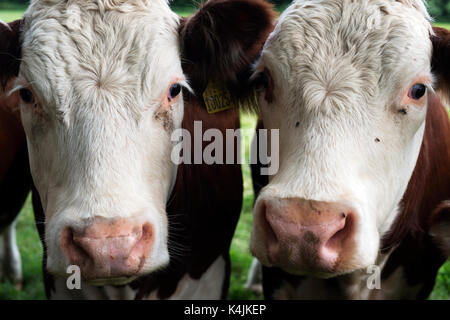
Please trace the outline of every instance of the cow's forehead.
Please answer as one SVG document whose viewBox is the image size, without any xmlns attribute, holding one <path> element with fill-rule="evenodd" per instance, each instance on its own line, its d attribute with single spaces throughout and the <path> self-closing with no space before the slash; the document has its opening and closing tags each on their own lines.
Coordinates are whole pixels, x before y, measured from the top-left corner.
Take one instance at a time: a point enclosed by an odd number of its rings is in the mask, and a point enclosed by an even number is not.
<svg viewBox="0 0 450 320">
<path fill-rule="evenodd" d="M 23 63 L 20 71 L 26 79 L 33 81 L 33 87 L 45 100 L 52 96 L 54 101 L 47 101 L 61 106 L 73 97 L 97 100 L 103 97 L 121 99 L 138 104 L 136 93 L 144 100 L 157 99 L 174 77 L 182 77 L 179 50 L 178 31 L 179 17 L 171 11 L 166 2 L 157 0 L 148 2 L 144 1 L 34 1 L 26 12 L 23 34 Z"/>
<path fill-rule="evenodd" d="M 292 85 L 302 86 L 302 82 L 308 81 L 308 73 L 330 78 L 335 75 L 336 82 L 340 83 L 347 78 L 350 82 L 361 81 L 375 85 L 380 82 L 380 77 L 404 73 L 402 69 L 409 67 L 409 73 L 414 64 L 419 66 L 417 72 L 427 72 L 430 64 L 431 44 L 429 37 L 432 31 L 428 15 L 422 1 L 405 0 L 401 1 L 379 0 L 299 0 L 284 12 L 265 47 L 261 65 L 267 65 L 279 70 Z"/>
</svg>

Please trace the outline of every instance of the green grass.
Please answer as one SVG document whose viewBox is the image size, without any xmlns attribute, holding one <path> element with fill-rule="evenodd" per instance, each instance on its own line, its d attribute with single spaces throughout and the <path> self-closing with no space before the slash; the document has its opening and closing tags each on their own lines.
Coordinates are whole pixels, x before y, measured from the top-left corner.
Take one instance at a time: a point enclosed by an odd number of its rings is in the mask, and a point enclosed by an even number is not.
<svg viewBox="0 0 450 320">
<path fill-rule="evenodd" d="M 20 214 L 17 226 L 17 240 L 22 259 L 23 277 L 23 288 L 20 292 L 10 283 L 0 283 L 0 300 L 9 299 L 45 299 L 45 295 L 44 290 L 42 274 L 42 246 L 36 229 L 30 196 Z"/>
<path fill-rule="evenodd" d="M 42 277 L 42 247 L 35 227 L 31 204 L 29 198 L 21 213 L 18 224 L 18 241 L 23 263 L 24 286 L 22 291 L 18 291 L 13 285 L 6 283 L 0 283 L 0 300 L 5 299 L 45 299 Z M 247 277 L 247 273 L 251 264 L 252 260 L 249 250 L 250 237 L 252 217 L 253 194 L 251 185 L 250 170 L 248 165 L 243 165 L 244 183 L 244 202 L 240 220 L 235 233 L 230 252 L 232 263 L 232 271 L 229 296 L 230 299 L 260 299 L 243 288 Z M 450 264 L 448 261 L 440 270 L 435 287 L 430 299 L 449 299 L 450 295 Z M 0 19 L 7 22 L 20 18 L 23 14 L 23 10 L 17 8 L 9 10 L 0 10 Z M 256 120 L 254 116 L 242 114 L 241 117 L 241 124 L 243 128 L 254 128 Z M 192 10 L 188 7 L 176 11 L 183 16 L 189 15 Z M 438 23 L 436 24 L 450 29 L 450 23 Z M 246 152 L 246 159 L 248 159 L 248 149 Z"/>
<path fill-rule="evenodd" d="M 7 22 L 10 22 L 19 19 L 23 16 L 24 10 L 16 9 L 14 10 L 4 10 L 0 11 L 0 20 Z"/>
<path fill-rule="evenodd" d="M 437 277 L 436 283 L 433 291 L 429 298 L 431 300 L 449 300 L 450 298 L 450 263 L 448 260 L 447 263 L 442 266 Z"/>
<path fill-rule="evenodd" d="M 445 28 L 450 29 L 450 23 L 437 22 L 437 23 L 434 24 L 434 25 Z"/>
<path fill-rule="evenodd" d="M 244 289 L 244 285 L 247 279 L 247 276 L 252 260 L 249 249 L 251 229 L 252 227 L 252 210 L 254 198 L 251 177 L 250 168 L 248 164 L 243 164 L 242 168 L 244 179 L 244 193 L 243 206 L 240 218 L 232 243 L 230 253 L 232 264 L 229 299 L 258 299 L 255 295 L 249 291 Z M 256 127 L 256 117 L 246 114 L 241 114 L 241 127 L 244 129 L 252 129 Z M 242 149 L 242 159 L 249 159 L 249 151 L 247 147 L 246 150 Z"/>
</svg>

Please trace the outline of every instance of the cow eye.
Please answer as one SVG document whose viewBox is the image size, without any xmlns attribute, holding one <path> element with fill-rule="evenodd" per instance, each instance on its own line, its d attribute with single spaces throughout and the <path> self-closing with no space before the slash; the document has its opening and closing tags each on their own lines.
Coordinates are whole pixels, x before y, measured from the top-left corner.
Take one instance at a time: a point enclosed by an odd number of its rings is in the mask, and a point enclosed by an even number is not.
<svg viewBox="0 0 450 320">
<path fill-rule="evenodd" d="M 259 88 L 263 88 L 268 89 L 270 85 L 270 78 L 267 72 L 260 72 L 256 77 L 254 81 L 254 83 L 255 87 Z"/>
<path fill-rule="evenodd" d="M 256 75 L 253 81 L 253 86 L 257 89 L 261 89 L 262 87 L 265 91 L 265 93 L 264 97 L 267 102 L 272 103 L 274 98 L 274 93 L 273 95 L 274 87 L 274 83 L 270 73 L 267 69 L 263 69 L 265 70 L 257 74 Z"/>
<path fill-rule="evenodd" d="M 22 101 L 28 104 L 30 104 L 34 102 L 34 98 L 33 94 L 30 89 L 25 88 L 21 88 L 19 91 L 20 99 L 21 97 Z"/>
<path fill-rule="evenodd" d="M 414 84 L 411 88 L 408 95 L 410 98 L 415 100 L 419 100 L 425 95 L 426 91 L 426 86 L 423 84 Z"/>
<path fill-rule="evenodd" d="M 168 98 L 171 99 L 175 98 L 176 97 L 180 94 L 182 88 L 180 84 L 179 83 L 175 83 L 174 85 L 173 83 L 169 89 Z"/>
</svg>

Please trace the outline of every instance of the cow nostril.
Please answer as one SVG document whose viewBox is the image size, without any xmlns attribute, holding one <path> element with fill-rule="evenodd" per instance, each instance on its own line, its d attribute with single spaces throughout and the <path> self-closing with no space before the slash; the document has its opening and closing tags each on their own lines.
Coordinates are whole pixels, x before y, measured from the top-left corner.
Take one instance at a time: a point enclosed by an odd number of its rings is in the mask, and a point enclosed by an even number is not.
<svg viewBox="0 0 450 320">
<path fill-rule="evenodd" d="M 352 227 L 352 222 L 351 215 L 348 214 L 342 211 L 341 215 L 342 217 L 341 224 L 337 229 L 333 235 L 327 240 L 325 244 L 325 248 L 335 251 L 340 251 L 340 250 L 343 246 L 346 239 L 350 236 Z"/>
<path fill-rule="evenodd" d="M 79 266 L 88 263 L 90 260 L 90 256 L 88 252 L 83 248 L 82 244 L 78 242 L 73 229 L 67 226 L 62 232 L 61 241 L 61 247 L 64 252 L 69 259 L 71 263 L 75 264 Z"/>
<path fill-rule="evenodd" d="M 146 223 L 142 226 L 141 233 L 141 234 L 139 238 L 136 242 L 132 250 L 131 251 L 130 256 L 132 256 L 136 255 L 138 259 L 142 260 L 142 257 L 144 257 L 148 254 L 149 248 L 153 242 L 153 238 L 154 234 L 152 225 L 150 223 Z"/>
</svg>

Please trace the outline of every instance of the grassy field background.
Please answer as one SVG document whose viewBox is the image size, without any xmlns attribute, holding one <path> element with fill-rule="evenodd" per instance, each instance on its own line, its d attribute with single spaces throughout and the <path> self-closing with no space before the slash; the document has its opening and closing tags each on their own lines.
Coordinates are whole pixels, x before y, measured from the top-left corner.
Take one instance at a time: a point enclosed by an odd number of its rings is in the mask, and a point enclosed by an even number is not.
<svg viewBox="0 0 450 320">
<path fill-rule="evenodd" d="M 42 277 L 42 247 L 34 223 L 34 218 L 30 200 L 29 198 L 20 215 L 17 228 L 19 248 L 21 252 L 23 268 L 23 290 L 19 291 L 12 285 L 8 283 L 0 283 L 0 299 L 45 299 Z M 234 236 L 231 249 L 232 271 L 229 296 L 230 299 L 261 299 L 243 288 L 247 277 L 247 273 L 251 264 L 252 260 L 249 250 L 249 246 L 252 218 L 253 193 L 251 184 L 250 171 L 248 165 L 243 165 L 244 183 L 244 200 L 242 212 L 238 226 Z M 448 261 L 440 270 L 435 287 L 430 299 L 450 299 L 450 264 Z M 23 13 L 23 9 L 6 10 L 0 10 L 0 19 L 7 22 L 12 21 L 21 17 Z M 243 128 L 254 128 L 256 121 L 254 116 L 246 114 L 241 114 L 241 124 Z M 189 15 L 189 8 L 177 10 L 180 15 Z M 450 29 L 450 23 L 438 23 L 436 24 Z"/>
</svg>

